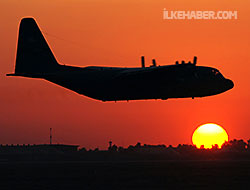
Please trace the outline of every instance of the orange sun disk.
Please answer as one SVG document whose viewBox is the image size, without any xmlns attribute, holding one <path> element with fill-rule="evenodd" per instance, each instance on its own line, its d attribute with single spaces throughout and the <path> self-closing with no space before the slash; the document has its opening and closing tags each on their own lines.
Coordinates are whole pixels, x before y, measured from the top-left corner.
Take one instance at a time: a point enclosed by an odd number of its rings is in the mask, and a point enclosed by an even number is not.
<svg viewBox="0 0 250 190">
<path fill-rule="evenodd" d="M 203 144 L 204 148 L 212 148 L 212 146 L 217 144 L 220 149 L 224 142 L 228 141 L 228 135 L 226 131 L 220 126 L 216 124 L 210 123 L 199 126 L 196 130 L 195 130 L 192 136 L 192 141 L 195 146 L 200 149 Z"/>
</svg>

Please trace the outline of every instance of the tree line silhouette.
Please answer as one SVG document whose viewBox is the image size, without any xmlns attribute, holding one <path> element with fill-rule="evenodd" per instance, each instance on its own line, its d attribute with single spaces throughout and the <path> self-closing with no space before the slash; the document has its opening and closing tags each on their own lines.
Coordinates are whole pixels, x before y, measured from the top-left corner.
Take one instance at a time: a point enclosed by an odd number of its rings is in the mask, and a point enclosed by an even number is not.
<svg viewBox="0 0 250 190">
<path fill-rule="evenodd" d="M 163 144 L 157 145 L 142 144 L 139 142 L 135 145 L 130 145 L 126 148 L 113 144 L 110 140 L 108 149 L 104 150 L 95 149 L 77 148 L 78 146 L 58 144 L 32 145 L 0 145 L 0 161 L 3 160 L 60 160 L 97 161 L 106 161 L 104 160 L 114 161 L 146 160 L 229 160 L 250 160 L 250 140 L 247 141 L 234 139 L 224 143 L 220 149 L 216 144 L 210 149 L 205 149 L 203 145 L 199 150 L 196 146 L 187 144 L 180 144 L 175 147 L 171 145 L 167 146 Z"/>
<path fill-rule="evenodd" d="M 80 152 L 91 157 L 90 155 L 99 157 L 98 155 L 106 156 L 106 158 L 114 160 L 175 160 L 212 160 L 216 159 L 220 160 L 231 159 L 250 160 L 250 139 L 246 142 L 241 139 L 239 140 L 235 139 L 224 143 L 220 149 L 217 144 L 213 145 L 211 149 L 206 149 L 202 145 L 200 149 L 194 145 L 184 144 L 180 144 L 175 147 L 171 145 L 167 146 L 163 144 L 157 145 L 153 145 L 143 144 L 143 145 L 139 142 L 135 145 L 130 145 L 126 148 L 122 147 L 123 146 L 118 146 L 110 141 L 109 144 L 108 150 L 100 150 L 97 148 L 93 150 L 86 150 L 85 148 L 79 149 L 79 153 Z"/>
</svg>

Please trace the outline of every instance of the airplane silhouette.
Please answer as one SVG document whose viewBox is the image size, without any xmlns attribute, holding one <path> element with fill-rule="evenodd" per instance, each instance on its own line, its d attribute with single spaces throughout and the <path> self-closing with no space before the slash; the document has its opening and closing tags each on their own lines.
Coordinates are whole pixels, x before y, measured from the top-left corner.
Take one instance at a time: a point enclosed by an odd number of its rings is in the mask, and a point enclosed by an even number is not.
<svg viewBox="0 0 250 190">
<path fill-rule="evenodd" d="M 186 63 L 183 61 L 179 64 L 178 60 L 174 65 L 157 66 L 153 58 L 151 67 L 145 67 L 145 61 L 143 55 L 141 58 L 141 67 L 135 68 L 109 67 L 88 66 L 83 68 L 63 65 L 59 64 L 54 56 L 40 30 L 33 18 L 23 18 L 20 23 L 15 70 L 15 74 L 7 74 L 7 76 L 18 76 L 44 79 L 91 98 L 103 101 L 135 100 L 154 99 L 183 98 L 189 98 L 202 97 L 214 95 L 221 93 L 233 88 L 234 84 L 231 80 L 224 78 L 222 74 L 215 68 L 202 66 L 196 66 L 197 60 L 195 56 L 192 64 L 191 62 Z"/>
</svg>

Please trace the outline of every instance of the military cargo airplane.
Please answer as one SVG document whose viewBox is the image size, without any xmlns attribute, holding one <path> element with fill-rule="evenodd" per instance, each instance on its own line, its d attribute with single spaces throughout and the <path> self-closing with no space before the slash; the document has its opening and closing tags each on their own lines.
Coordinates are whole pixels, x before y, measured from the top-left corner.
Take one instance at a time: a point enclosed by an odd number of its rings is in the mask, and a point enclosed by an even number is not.
<svg viewBox="0 0 250 190">
<path fill-rule="evenodd" d="M 233 88 L 234 84 L 231 80 L 224 78 L 222 74 L 215 68 L 202 66 L 197 66 L 197 57 L 191 62 L 185 63 L 183 60 L 180 64 L 178 60 L 174 65 L 157 66 L 154 58 L 150 67 L 145 67 L 145 60 L 143 56 L 141 58 L 141 67 L 134 68 L 89 66 L 84 68 L 58 64 L 57 60 L 54 56 L 34 19 L 32 18 L 23 18 L 20 23 L 15 70 L 15 74 L 7 74 L 7 76 L 18 76 L 44 79 L 51 82 L 91 98 L 103 101 L 137 100 L 156 99 L 160 99 L 165 100 L 171 98 L 190 98 L 210 96 L 222 93 Z"/>
</svg>

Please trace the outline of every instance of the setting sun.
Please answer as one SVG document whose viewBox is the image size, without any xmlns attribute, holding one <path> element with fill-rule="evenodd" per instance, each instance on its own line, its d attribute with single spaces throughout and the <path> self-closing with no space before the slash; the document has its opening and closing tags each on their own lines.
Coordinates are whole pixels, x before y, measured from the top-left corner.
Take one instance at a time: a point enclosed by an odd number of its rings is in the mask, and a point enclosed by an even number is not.
<svg viewBox="0 0 250 190">
<path fill-rule="evenodd" d="M 200 148 L 203 144 L 204 146 L 204 148 L 212 148 L 213 145 L 217 144 L 220 149 L 222 145 L 225 141 L 228 141 L 228 135 L 226 131 L 220 126 L 216 124 L 210 123 L 206 124 L 204 124 L 200 126 L 195 130 L 193 134 L 192 139 L 193 144 L 197 146 L 197 148 Z"/>
</svg>

